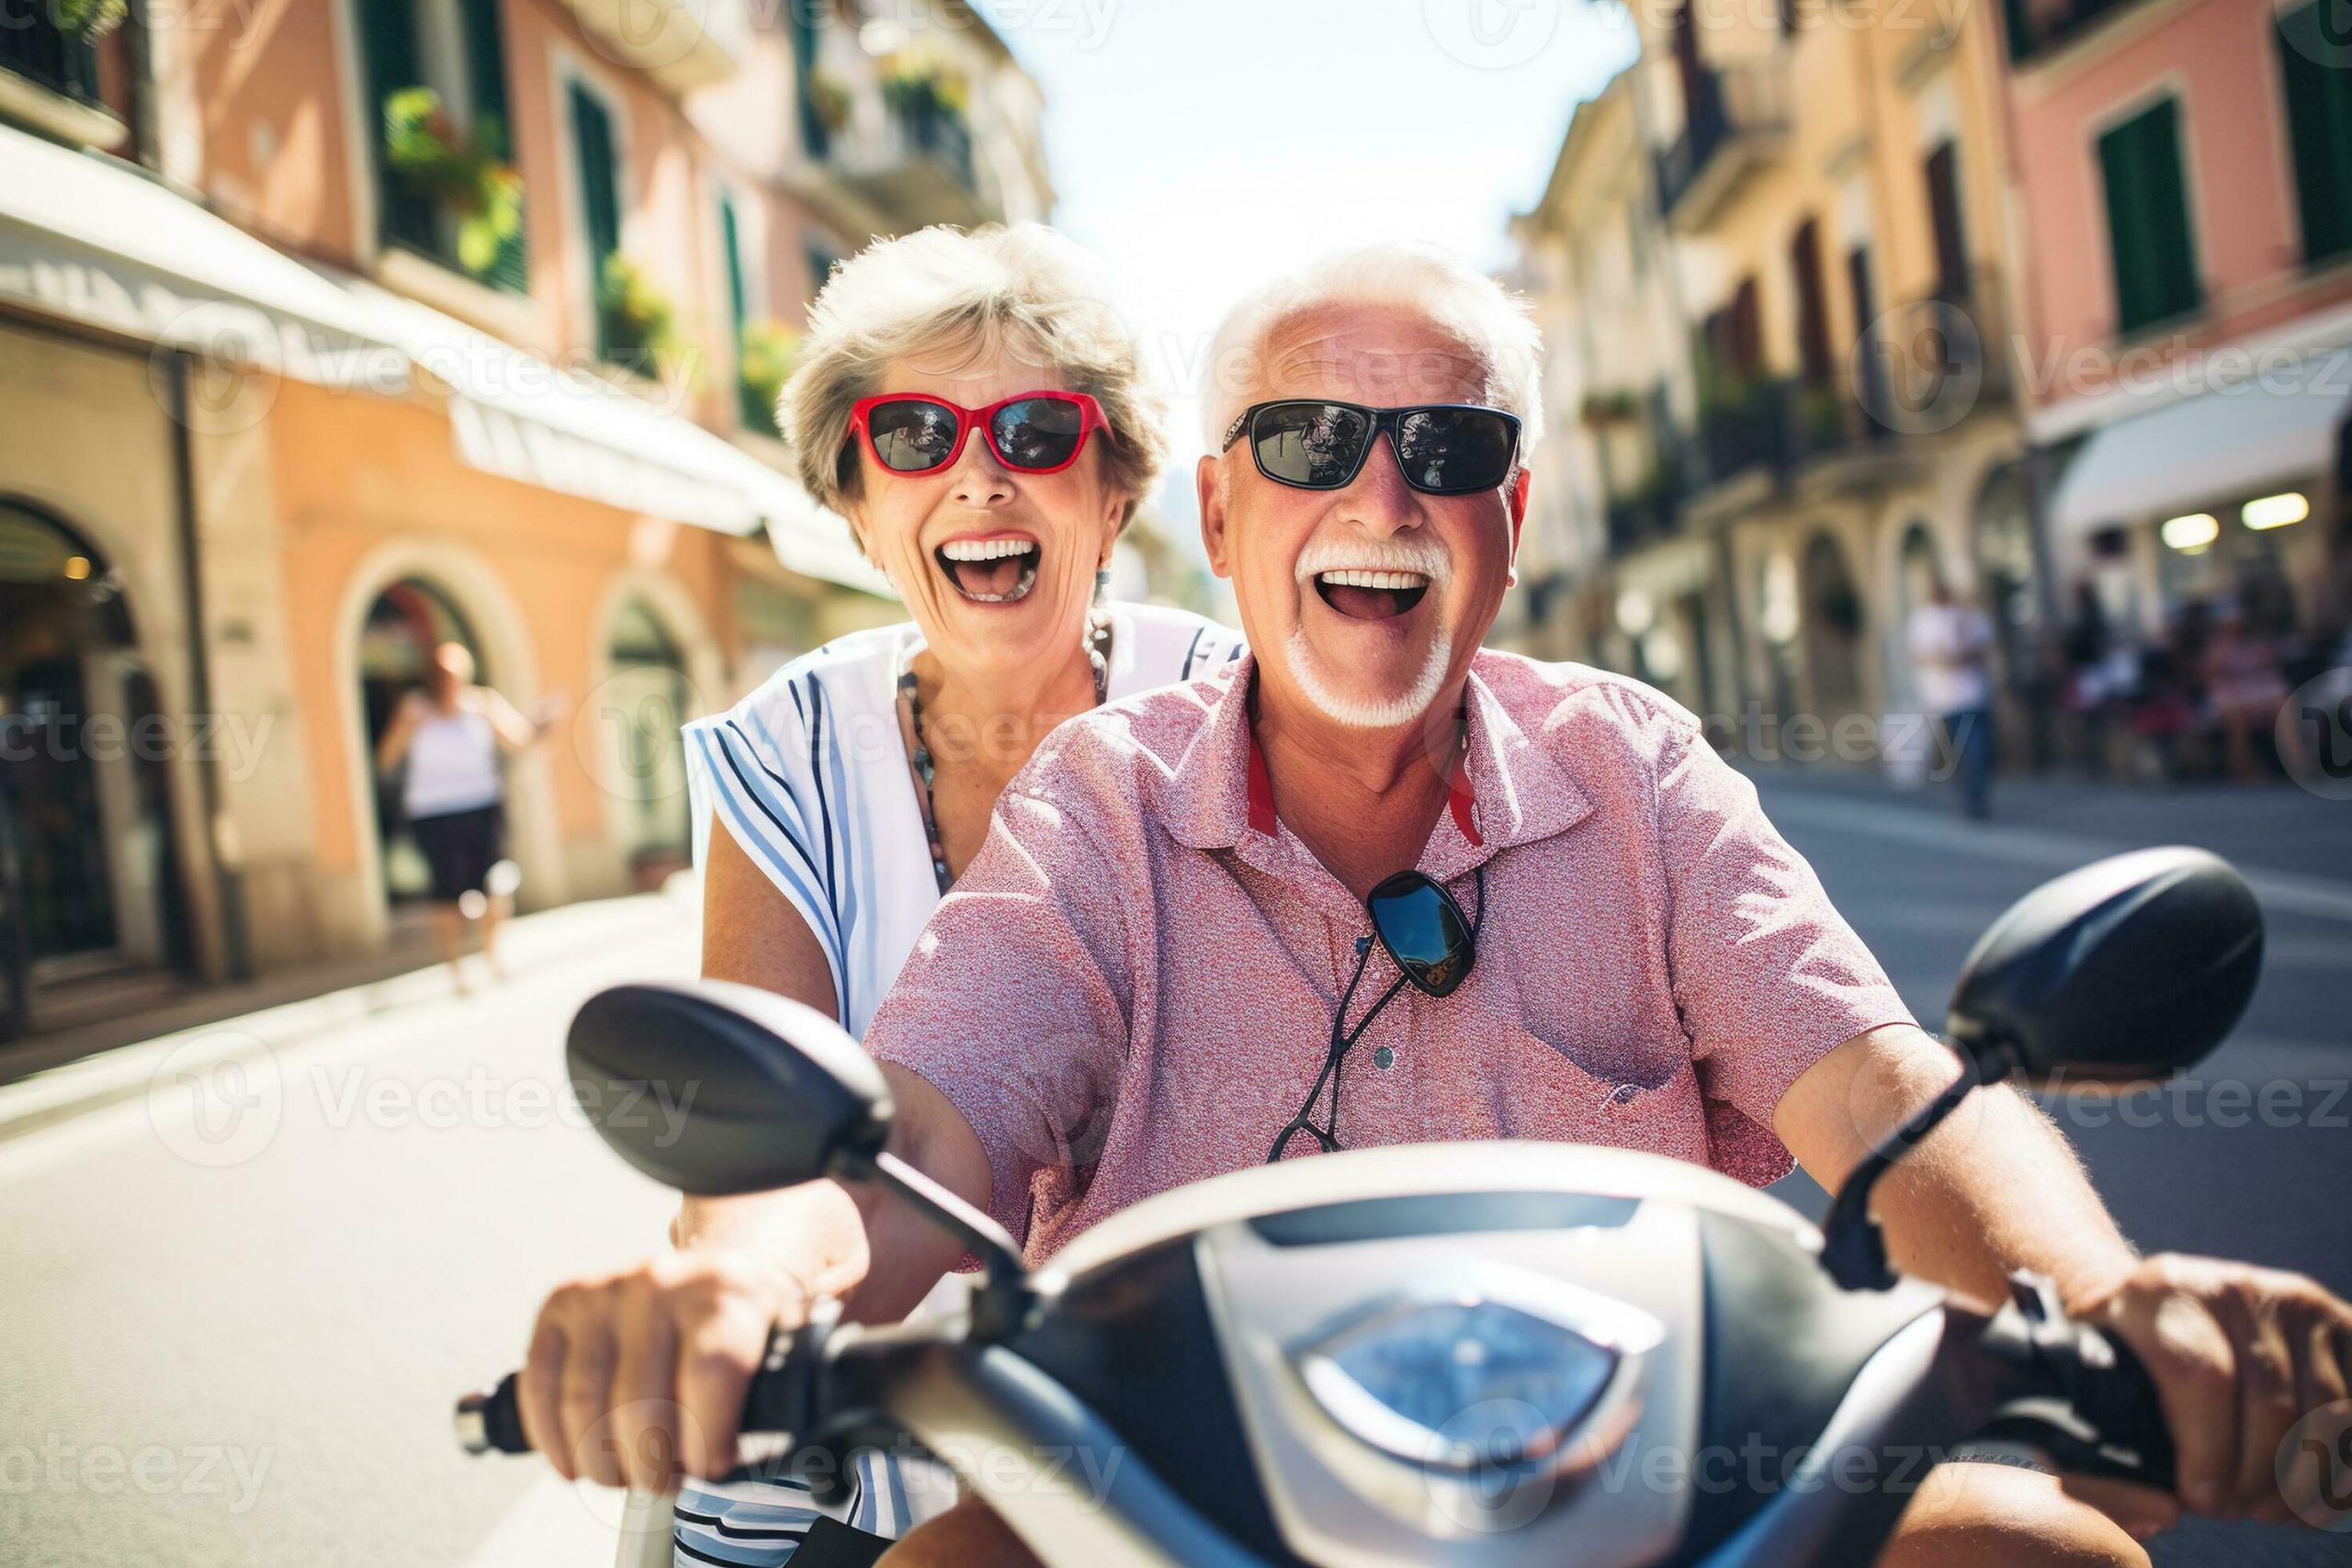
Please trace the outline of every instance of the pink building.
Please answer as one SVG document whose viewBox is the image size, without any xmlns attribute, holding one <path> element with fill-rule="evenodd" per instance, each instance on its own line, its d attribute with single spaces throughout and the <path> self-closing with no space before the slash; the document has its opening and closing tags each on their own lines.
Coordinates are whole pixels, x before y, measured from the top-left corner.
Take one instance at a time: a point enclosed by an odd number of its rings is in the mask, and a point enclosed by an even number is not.
<svg viewBox="0 0 2352 1568">
<path fill-rule="evenodd" d="M 2066 603 L 2082 581 L 2095 584 L 2112 617 L 2149 634 L 2197 601 L 2273 618 L 2283 636 L 2339 627 L 2345 614 L 2346 407 L 2352 402 L 2352 41 L 2332 36 L 2324 0 L 2006 0 L 2013 175 L 2025 244 L 2027 330 L 2013 343 L 2033 442 L 2046 456 L 2041 490 L 2052 572 Z"/>
</svg>

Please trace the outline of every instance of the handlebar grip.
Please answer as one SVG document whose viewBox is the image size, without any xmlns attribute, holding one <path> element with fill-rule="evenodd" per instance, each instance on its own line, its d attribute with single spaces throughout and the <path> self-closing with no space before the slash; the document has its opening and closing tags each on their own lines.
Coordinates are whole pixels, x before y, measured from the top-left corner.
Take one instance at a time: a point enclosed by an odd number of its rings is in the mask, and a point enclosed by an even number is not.
<svg viewBox="0 0 2352 1568">
<path fill-rule="evenodd" d="M 2156 1384 L 2137 1354 L 2120 1338 L 2100 1329 L 2085 1326 L 2082 1376 L 2073 1393 L 2075 1409 L 2106 1440 L 2108 1446 L 2127 1449 L 2136 1455 L 2140 1479 L 2169 1494 L 2177 1485 L 2177 1452 Z M 2103 1350 L 2107 1364 L 2098 1364 Z"/>
<path fill-rule="evenodd" d="M 492 1390 L 468 1394 L 458 1401 L 454 1414 L 458 1442 L 466 1453 L 477 1455 L 492 1451 L 517 1454 L 531 1452 L 533 1448 L 524 1431 L 519 1404 L 519 1373 L 508 1373 Z"/>
<path fill-rule="evenodd" d="M 773 1329 L 763 1363 L 747 1386 L 741 1427 L 742 1433 L 804 1432 L 810 1424 L 816 1371 L 839 1308 L 828 1303 L 801 1330 Z M 518 1372 L 509 1372 L 491 1390 L 466 1394 L 456 1403 L 454 1416 L 458 1439 L 464 1451 L 474 1456 L 494 1451 L 517 1455 L 535 1451 L 521 1420 Z"/>
</svg>

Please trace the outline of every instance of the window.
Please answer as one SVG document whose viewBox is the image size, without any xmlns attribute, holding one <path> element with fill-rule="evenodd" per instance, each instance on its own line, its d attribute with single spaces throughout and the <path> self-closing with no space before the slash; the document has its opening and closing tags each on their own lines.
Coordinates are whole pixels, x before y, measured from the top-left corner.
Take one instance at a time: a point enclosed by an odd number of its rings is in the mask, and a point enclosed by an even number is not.
<svg viewBox="0 0 2352 1568">
<path fill-rule="evenodd" d="M 520 293 L 528 288 L 519 183 L 514 181 L 504 57 L 498 0 L 356 0 L 361 25 L 371 144 L 376 155 L 379 240 L 421 253 L 498 288 Z M 438 144 L 434 173 L 410 166 L 424 138 Z"/>
<path fill-rule="evenodd" d="M 2278 48 L 2306 263 L 2320 263 L 2352 252 L 2352 41 L 2330 39 L 2323 26 L 2322 8 L 2332 0 L 2318 0 L 2278 17 Z"/>
<path fill-rule="evenodd" d="M 580 193 L 584 259 L 587 263 L 592 295 L 596 303 L 597 353 L 605 359 L 629 358 L 633 336 L 617 319 L 612 265 L 620 253 L 620 204 L 617 148 L 611 115 L 603 102 L 585 85 L 575 79 L 566 85 Z"/>
<path fill-rule="evenodd" d="M 1926 160 L 1924 169 L 1938 275 L 1937 298 L 1949 302 L 1963 302 L 1968 297 L 1968 265 L 1956 164 L 1957 151 L 1954 141 L 1948 140 L 1938 145 Z"/>
<path fill-rule="evenodd" d="M 2117 330 L 2127 333 L 2194 310 L 2202 301 L 2181 160 L 2177 99 L 2167 97 L 2104 133 L 2098 140 L 2117 301 Z"/>
<path fill-rule="evenodd" d="M 55 93 L 88 106 L 101 106 L 97 48 L 86 33 L 68 30 L 53 19 L 50 6 L 32 6 L 0 18 L 0 70 L 9 71 Z"/>
<path fill-rule="evenodd" d="M 722 191 L 718 199 L 721 237 L 726 261 L 729 318 L 737 359 L 738 416 L 746 428 L 772 434 L 775 433 L 775 414 L 763 389 L 755 385 L 747 369 L 747 333 L 752 321 L 750 288 L 751 268 L 739 209 L 730 196 Z"/>
</svg>

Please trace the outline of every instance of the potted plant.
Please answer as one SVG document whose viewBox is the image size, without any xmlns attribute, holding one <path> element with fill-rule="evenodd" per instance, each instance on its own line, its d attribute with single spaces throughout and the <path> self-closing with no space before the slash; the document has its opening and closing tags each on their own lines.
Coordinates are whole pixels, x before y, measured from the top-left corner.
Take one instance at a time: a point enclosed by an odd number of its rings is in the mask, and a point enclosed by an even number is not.
<svg viewBox="0 0 2352 1568">
<path fill-rule="evenodd" d="M 937 117 L 961 117 L 967 98 L 967 85 L 961 73 L 937 59 L 902 52 L 887 62 L 881 85 L 885 102 L 895 114 L 916 123 Z"/>
<path fill-rule="evenodd" d="M 739 377 L 744 423 L 765 434 L 777 434 L 775 412 L 782 389 L 796 365 L 799 336 L 783 322 L 770 319 L 743 324 L 739 349 Z"/>
<path fill-rule="evenodd" d="M 1596 424 L 1630 422 L 1638 416 L 1638 401 L 1631 390 L 1621 389 L 1611 390 L 1588 392 L 1583 400 L 1580 416 L 1586 423 Z"/>
<path fill-rule="evenodd" d="M 811 114 L 829 133 L 838 134 L 847 127 L 853 101 L 852 87 L 838 72 L 820 67 L 811 70 L 805 78 L 803 87 Z"/>
<path fill-rule="evenodd" d="M 635 262 L 617 253 L 605 257 L 600 276 L 596 300 L 603 356 L 634 372 L 660 380 L 675 371 L 682 363 L 684 344 L 671 301 Z"/>
<path fill-rule="evenodd" d="M 129 9 L 128 0 L 51 0 L 51 17 L 61 32 L 88 42 L 96 42 L 111 33 L 126 19 Z"/>
<path fill-rule="evenodd" d="M 522 185 L 518 173 L 503 158 L 503 130 L 487 116 L 470 135 L 454 122 L 434 89 L 418 85 L 393 93 L 386 99 L 386 162 L 413 189 L 445 207 L 457 217 L 457 259 L 467 271 L 480 277 L 492 272 L 505 248 L 522 233 Z"/>
</svg>

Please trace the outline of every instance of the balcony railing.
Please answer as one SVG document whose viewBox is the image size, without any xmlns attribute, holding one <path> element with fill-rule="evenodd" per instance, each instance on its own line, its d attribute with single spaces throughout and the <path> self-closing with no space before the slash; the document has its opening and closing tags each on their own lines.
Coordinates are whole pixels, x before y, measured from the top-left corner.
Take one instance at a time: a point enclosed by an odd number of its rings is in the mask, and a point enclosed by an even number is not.
<svg viewBox="0 0 2352 1568">
<path fill-rule="evenodd" d="M 1749 172 L 1779 157 L 1786 144 L 1791 120 L 1788 69 L 1784 59 L 1778 53 L 1718 68 L 1702 68 L 1686 97 L 1684 129 L 1658 158 L 1657 174 L 1661 203 L 1669 219 L 1686 228 L 1702 225 L 1731 195 Z"/>
<path fill-rule="evenodd" d="M 2003 9 L 2010 61 L 2018 64 L 2064 44 L 2109 16 L 2140 4 L 2142 0 L 2004 0 Z"/>
<path fill-rule="evenodd" d="M 99 90 L 97 52 L 95 44 L 81 32 L 65 29 L 43 16 L 44 6 L 24 6 L 23 14 L 0 17 L 0 67 L 48 90 L 91 107 L 104 107 Z"/>
</svg>

